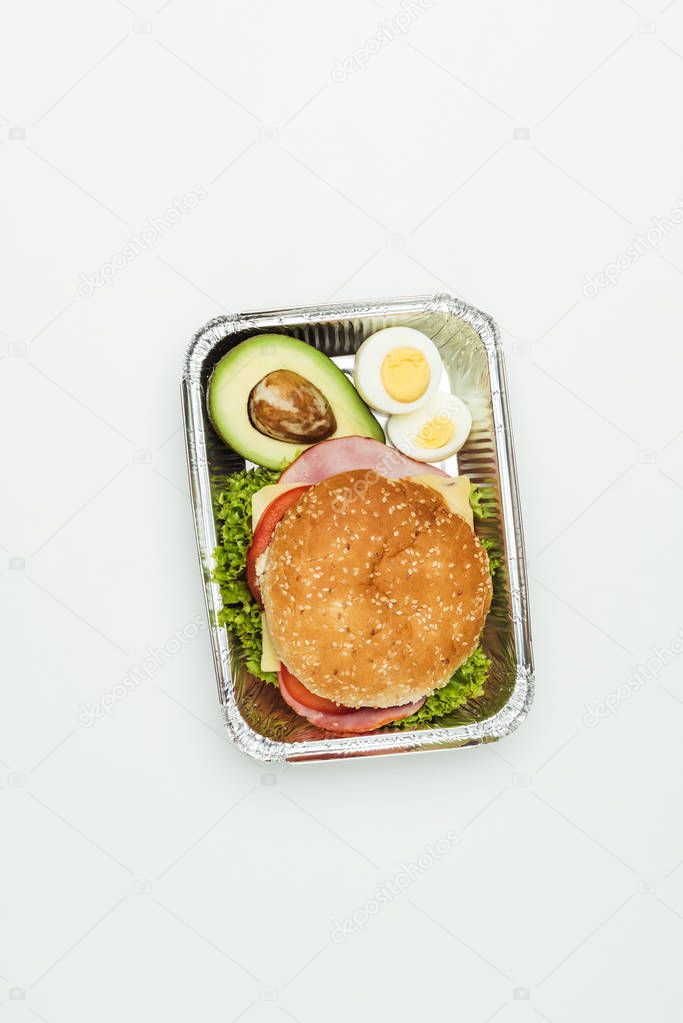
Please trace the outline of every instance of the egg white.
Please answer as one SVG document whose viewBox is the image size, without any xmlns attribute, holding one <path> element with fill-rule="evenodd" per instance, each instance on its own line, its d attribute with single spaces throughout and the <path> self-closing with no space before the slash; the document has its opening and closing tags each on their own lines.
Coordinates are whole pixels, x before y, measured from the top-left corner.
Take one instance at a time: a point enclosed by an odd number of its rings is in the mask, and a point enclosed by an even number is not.
<svg viewBox="0 0 683 1023">
<path fill-rule="evenodd" d="M 439 392 L 431 396 L 418 410 L 402 414 L 391 415 L 387 423 L 387 432 L 390 440 L 401 452 L 419 461 L 430 462 L 440 462 L 458 452 L 466 441 L 472 427 L 472 418 L 469 408 L 462 399 L 448 392 Z M 425 448 L 419 446 L 416 439 L 421 428 L 429 421 L 443 415 L 448 416 L 454 426 L 454 434 L 447 443 L 438 448 Z"/>
<path fill-rule="evenodd" d="M 375 410 L 389 414 L 408 413 L 423 406 L 437 390 L 443 371 L 443 366 L 436 346 L 425 334 L 413 328 L 405 327 L 392 327 L 383 329 L 368 337 L 362 344 L 356 354 L 354 364 L 354 382 L 357 390 L 366 403 Z M 381 380 L 381 367 L 386 356 L 394 349 L 404 347 L 415 348 L 423 354 L 427 362 L 429 370 L 429 382 L 425 392 L 420 398 L 412 402 L 397 401 L 388 394 Z"/>
</svg>

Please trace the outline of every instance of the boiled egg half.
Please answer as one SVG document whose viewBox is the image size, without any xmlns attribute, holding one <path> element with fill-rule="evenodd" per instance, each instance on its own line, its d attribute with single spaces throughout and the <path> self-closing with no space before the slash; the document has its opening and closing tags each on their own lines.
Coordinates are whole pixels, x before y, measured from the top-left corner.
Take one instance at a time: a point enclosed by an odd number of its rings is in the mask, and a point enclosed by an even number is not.
<svg viewBox="0 0 683 1023">
<path fill-rule="evenodd" d="M 387 432 L 391 441 L 400 451 L 416 460 L 426 462 L 438 462 L 446 459 L 460 450 L 470 433 L 472 422 L 470 410 L 461 398 L 446 392 L 437 392 L 416 410 L 408 413 L 391 415 L 387 423 Z"/>
<path fill-rule="evenodd" d="M 435 345 L 425 334 L 413 328 L 403 327 L 391 327 L 380 330 L 366 339 L 356 353 L 354 367 L 354 380 L 356 388 L 366 403 L 376 410 L 389 414 L 409 413 L 423 405 L 437 390 L 443 369 L 440 357 Z"/>
</svg>

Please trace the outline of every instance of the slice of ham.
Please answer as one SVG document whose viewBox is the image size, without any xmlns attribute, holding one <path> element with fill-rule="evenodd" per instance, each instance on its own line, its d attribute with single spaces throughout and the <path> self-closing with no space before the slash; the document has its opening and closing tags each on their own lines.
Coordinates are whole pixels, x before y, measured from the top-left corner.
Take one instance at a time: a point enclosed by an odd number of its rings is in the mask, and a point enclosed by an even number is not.
<svg viewBox="0 0 683 1023">
<path fill-rule="evenodd" d="M 313 484 L 343 472 L 353 470 L 370 470 L 385 478 L 399 478 L 423 475 L 427 473 L 448 477 L 448 473 L 442 469 L 411 459 L 394 448 L 369 438 L 350 436 L 320 442 L 307 449 L 282 473 L 279 482 L 288 484 L 299 483 Z"/>
<path fill-rule="evenodd" d="M 414 703 L 386 708 L 371 708 L 349 709 L 339 713 L 331 713 L 315 709 L 307 706 L 294 697 L 288 688 L 282 672 L 278 672 L 280 693 L 287 704 L 298 714 L 320 728 L 338 734 L 360 734 L 370 732 L 390 723 L 407 717 L 416 712 L 423 704 L 426 697 Z"/>
</svg>

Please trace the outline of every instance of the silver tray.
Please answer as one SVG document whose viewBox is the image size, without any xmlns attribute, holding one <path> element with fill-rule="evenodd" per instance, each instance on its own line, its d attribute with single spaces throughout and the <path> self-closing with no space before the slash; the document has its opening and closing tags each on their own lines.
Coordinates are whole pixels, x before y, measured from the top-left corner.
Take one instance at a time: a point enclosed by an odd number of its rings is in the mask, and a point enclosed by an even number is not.
<svg viewBox="0 0 683 1023">
<path fill-rule="evenodd" d="M 433 296 L 307 307 L 225 316 L 212 320 L 194 336 L 187 352 L 181 387 L 191 491 L 200 564 L 202 569 L 219 696 L 228 732 L 240 749 L 260 761 L 319 760 L 460 747 L 499 739 L 514 730 L 526 716 L 533 696 L 533 669 L 524 550 L 503 358 L 497 326 L 489 316 L 445 294 Z M 414 326 L 432 338 L 439 349 L 452 390 L 467 401 L 474 418 L 471 434 L 458 456 L 459 471 L 475 483 L 492 487 L 495 496 L 489 500 L 491 516 L 477 523 L 480 535 L 497 538 L 504 552 L 504 564 L 496 574 L 493 601 L 481 642 L 493 665 L 485 694 L 434 726 L 407 731 L 387 729 L 364 736 L 339 737 L 323 731 L 291 712 L 275 689 L 247 673 L 240 650 L 217 619 L 222 606 L 219 586 L 212 581 L 213 554 L 218 542 L 213 506 L 225 477 L 246 467 L 244 460 L 217 437 L 206 412 L 206 386 L 215 363 L 236 344 L 255 333 L 284 332 L 313 345 L 344 366 L 367 335 L 393 324 Z"/>
</svg>

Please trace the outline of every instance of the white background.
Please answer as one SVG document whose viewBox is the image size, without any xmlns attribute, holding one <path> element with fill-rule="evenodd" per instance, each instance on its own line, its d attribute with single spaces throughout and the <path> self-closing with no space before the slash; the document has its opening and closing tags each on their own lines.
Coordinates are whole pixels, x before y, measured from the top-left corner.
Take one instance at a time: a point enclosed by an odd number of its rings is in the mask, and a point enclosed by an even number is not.
<svg viewBox="0 0 683 1023">
<path fill-rule="evenodd" d="M 433 4 L 398 20 L 395 0 L 201 2 L 47 1 L 6 5 L 0 45 L 3 296 L 0 306 L 0 407 L 3 451 L 0 583 L 3 631 L 0 790 L 0 1021 L 335 1021 L 375 1018 L 486 1021 L 679 1020 L 683 993 L 682 661 L 667 654 L 681 629 L 683 228 L 671 223 L 640 259 L 628 255 L 629 239 L 676 209 L 681 198 L 680 98 L 683 87 L 683 2 L 663 0 Z M 88 729 L 78 716 L 204 611 L 187 488 L 177 383 L 190 333 L 221 311 L 437 291 L 455 292 L 500 320 L 506 347 L 528 554 L 538 683 L 534 710 L 519 731 L 496 747 L 276 769 L 244 759 L 223 736 L 206 633 L 190 641 Z M 451 830 L 459 842 L 343 942 L 334 942 L 334 921 L 362 921 L 376 889 Z M 197 186 L 207 197 L 91 294 L 86 284 L 136 234 Z M 371 41 L 386 20 L 397 37 L 382 47 Z M 650 678 L 618 691 L 652 657 Z M 620 260 L 608 286 L 585 285 Z"/>
</svg>

